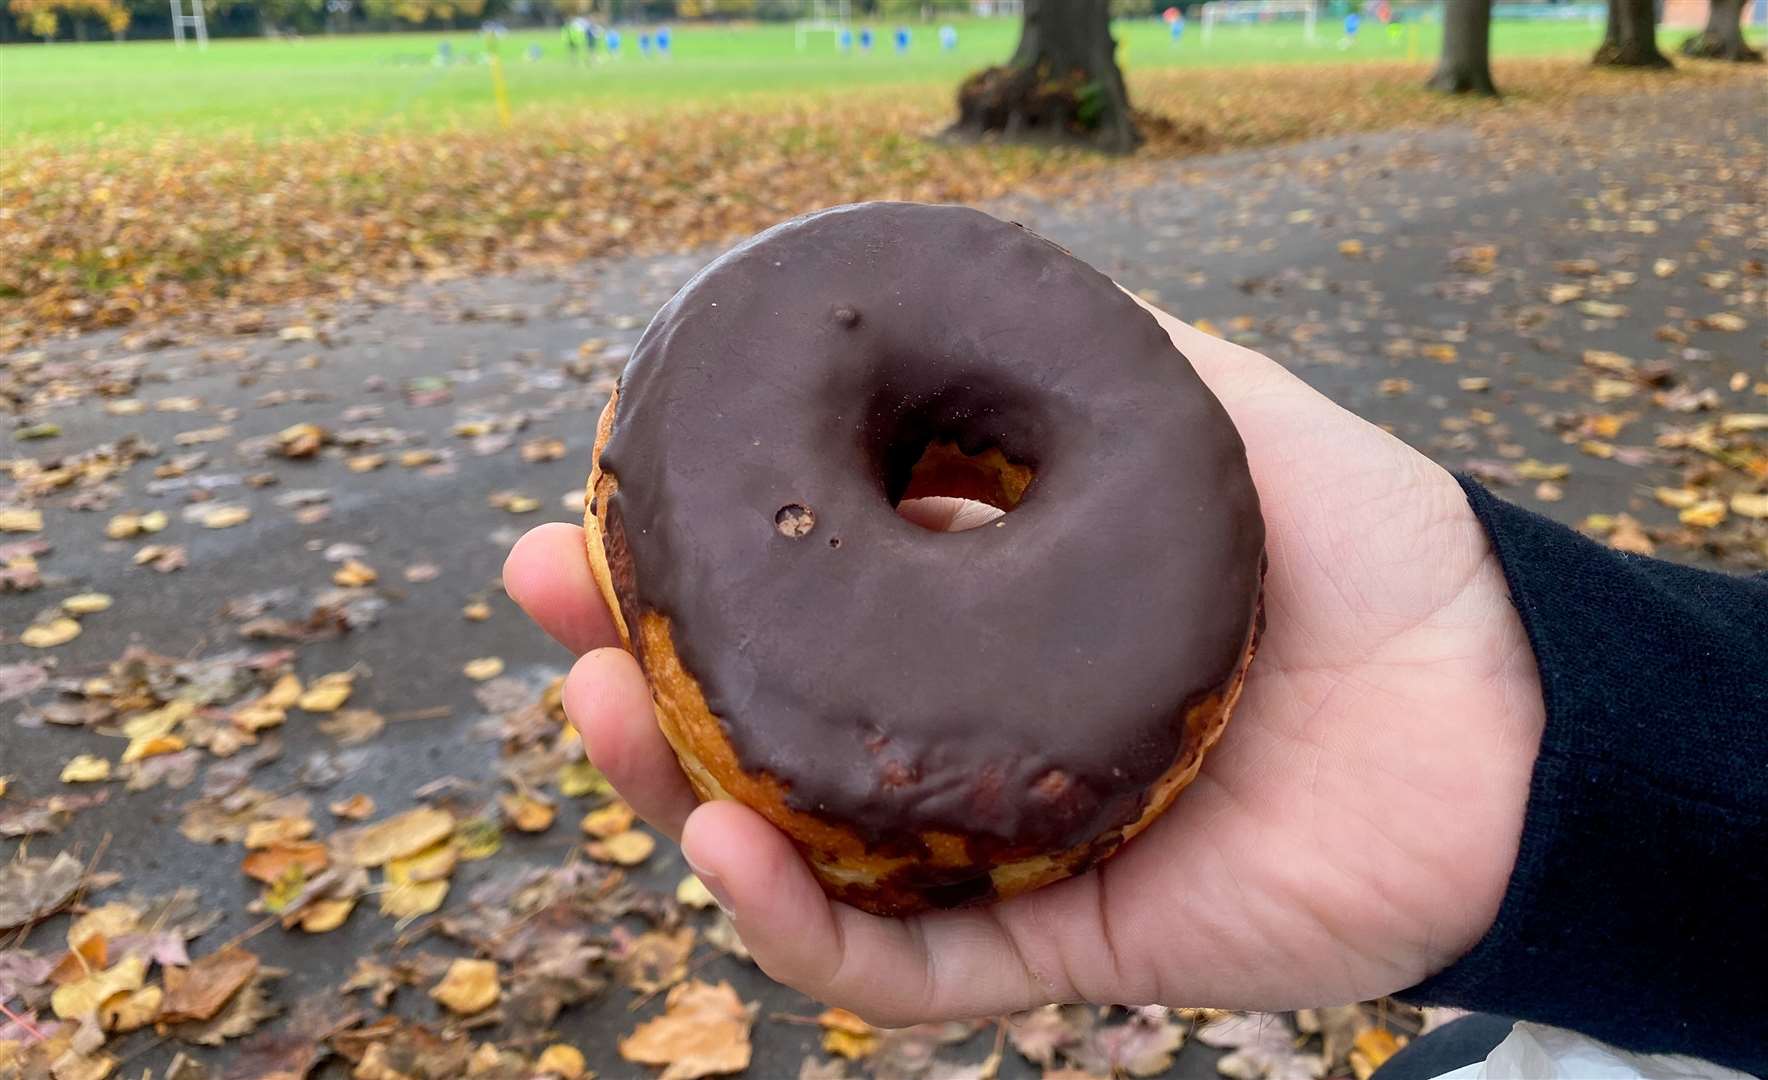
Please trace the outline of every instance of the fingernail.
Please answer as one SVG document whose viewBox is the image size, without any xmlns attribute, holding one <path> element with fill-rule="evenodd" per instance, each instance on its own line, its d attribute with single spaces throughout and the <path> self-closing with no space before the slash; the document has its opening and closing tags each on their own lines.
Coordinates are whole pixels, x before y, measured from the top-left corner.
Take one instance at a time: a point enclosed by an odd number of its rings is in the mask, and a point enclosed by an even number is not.
<svg viewBox="0 0 1768 1080">
<path fill-rule="evenodd" d="M 719 908 L 727 917 L 735 919 L 727 888 L 717 875 L 703 869 L 688 858 L 689 867 L 712 897 Z"/>
</svg>

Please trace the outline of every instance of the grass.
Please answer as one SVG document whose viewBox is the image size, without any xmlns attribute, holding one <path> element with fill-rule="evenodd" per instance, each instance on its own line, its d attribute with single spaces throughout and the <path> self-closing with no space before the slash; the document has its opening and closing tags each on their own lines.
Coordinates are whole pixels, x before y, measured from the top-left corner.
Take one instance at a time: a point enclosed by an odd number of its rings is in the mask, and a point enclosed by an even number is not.
<svg viewBox="0 0 1768 1080">
<path fill-rule="evenodd" d="M 200 136 L 239 135 L 270 139 L 395 129 L 419 131 L 495 124 L 490 80 L 478 34 L 455 33 L 316 37 L 299 40 L 217 39 L 205 53 L 160 42 L 0 46 L 0 145 L 46 139 L 59 148 L 175 133 Z M 674 28 L 674 56 L 666 61 L 640 57 L 631 27 L 620 59 L 586 68 L 568 63 L 556 33 L 513 32 L 500 47 L 518 124 L 574 115 L 589 128 L 614 111 L 628 115 L 672 107 L 767 108 L 790 97 L 837 96 L 856 88 L 954 87 L 962 75 L 1010 55 L 1018 30 L 1011 20 L 958 19 L 959 45 L 950 52 L 939 49 L 933 25 L 916 24 L 910 53 L 899 57 L 888 43 L 891 26 L 877 26 L 879 42 L 870 55 L 841 55 L 828 32 L 812 35 L 805 52 L 796 51 L 790 24 Z M 1118 22 L 1121 58 L 1129 72 L 1292 63 L 1427 60 L 1439 47 L 1438 29 L 1427 25 L 1393 34 L 1371 25 L 1346 49 L 1337 26 L 1320 25 L 1317 42 L 1307 43 L 1298 24 L 1220 28 L 1207 46 L 1194 23 L 1176 45 L 1157 20 Z M 1592 52 L 1601 29 L 1587 23 L 1498 23 L 1493 30 L 1495 57 L 1561 56 Z M 443 67 L 433 61 L 446 41 L 457 62 Z M 530 44 L 543 50 L 538 62 L 524 58 Z"/>
</svg>

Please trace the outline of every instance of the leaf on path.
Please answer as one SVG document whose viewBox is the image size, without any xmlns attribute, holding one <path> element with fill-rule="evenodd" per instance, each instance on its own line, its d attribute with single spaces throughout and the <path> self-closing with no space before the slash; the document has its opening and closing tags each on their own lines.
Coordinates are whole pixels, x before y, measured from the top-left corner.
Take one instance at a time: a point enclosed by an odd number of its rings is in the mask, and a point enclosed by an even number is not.
<svg viewBox="0 0 1768 1080">
<path fill-rule="evenodd" d="M 169 967 L 164 973 L 166 992 L 159 1019 L 162 1023 L 173 1024 L 189 1021 L 205 1021 L 214 1017 L 230 999 L 258 973 L 261 963 L 256 955 L 238 946 L 229 946 L 219 951 L 200 958 L 188 968 Z"/>
<path fill-rule="evenodd" d="M 633 1033 L 619 1041 L 619 1051 L 623 1059 L 637 1064 L 666 1066 L 659 1080 L 687 1080 L 739 1072 L 747 1068 L 751 1057 L 750 1032 L 754 1008 L 743 1003 L 728 982 L 713 985 L 696 980 L 676 986 L 667 996 L 665 1014 L 641 1024 Z"/>
<path fill-rule="evenodd" d="M 503 673 L 505 665 L 503 660 L 498 657 L 484 657 L 472 660 L 466 663 L 463 668 L 463 673 L 472 680 L 481 682 L 495 678 Z"/>
<path fill-rule="evenodd" d="M 19 636 L 19 643 L 32 648 L 50 648 L 65 644 L 80 636 L 82 628 L 79 622 L 72 618 L 63 616 L 29 626 Z"/>
<path fill-rule="evenodd" d="M 64 611 L 76 616 L 99 613 L 107 610 L 113 605 L 113 597 L 103 593 L 81 593 L 64 598 L 60 603 Z"/>
<path fill-rule="evenodd" d="M 298 707 L 309 712 L 333 712 L 343 705 L 353 690 L 354 674 L 346 671 L 332 673 L 322 676 L 309 685 L 296 701 Z"/>
<path fill-rule="evenodd" d="M 499 805 L 507 821 L 520 832 L 539 833 L 548 830 L 556 819 L 557 809 L 553 803 L 547 800 L 520 793 L 500 795 Z"/>
<path fill-rule="evenodd" d="M 1326 1073 L 1326 1063 L 1321 1056 L 1299 1052 L 1297 1038 L 1279 1015 L 1265 1013 L 1243 1013 L 1220 1017 L 1199 1026 L 1192 1036 L 1205 1045 L 1232 1051 L 1218 1062 L 1218 1071 L 1232 1080 L 1317 1080 Z"/>
<path fill-rule="evenodd" d="M 43 527 L 43 517 L 40 510 L 16 507 L 0 507 L 0 532 L 25 533 L 39 533 Z"/>
<path fill-rule="evenodd" d="M 641 995 L 653 994 L 679 982 L 687 976 L 689 958 L 693 950 L 696 936 L 692 927 L 682 925 L 673 932 L 648 931 L 631 940 L 616 957 L 616 969 L 623 983 Z"/>
<path fill-rule="evenodd" d="M 878 1037 L 875 1029 L 861 1018 L 845 1009 L 831 1008 L 818 1015 L 817 1020 L 823 1031 L 822 1048 L 825 1052 L 847 1060 L 861 1060 L 871 1055 L 878 1048 Z"/>
<path fill-rule="evenodd" d="M 69 760 L 62 769 L 58 778 L 64 783 L 86 783 L 101 782 L 110 779 L 112 766 L 110 760 L 87 754 L 80 754 Z"/>
<path fill-rule="evenodd" d="M 334 834 L 332 840 L 335 849 L 343 853 L 342 857 L 360 867 L 382 866 L 397 859 L 413 855 L 447 838 L 454 829 L 456 819 L 447 811 L 427 806 L 420 806 L 379 822 Z"/>
<path fill-rule="evenodd" d="M 147 961 L 139 956 L 127 956 L 113 966 L 92 973 L 57 988 L 51 997 L 51 1006 L 56 1016 L 64 1020 L 79 1021 L 96 1015 L 102 1005 L 115 996 L 140 989 L 143 985 L 147 969 Z"/>
<path fill-rule="evenodd" d="M 502 998 L 497 966 L 494 961 L 462 958 L 454 960 L 443 979 L 429 991 L 429 996 L 457 1015 L 469 1015 L 481 1012 L 497 1003 Z"/>
<path fill-rule="evenodd" d="M 449 889 L 449 878 L 459 858 L 458 851 L 451 844 L 439 843 L 428 850 L 391 861 L 384 868 L 386 888 L 381 896 L 380 909 L 383 914 L 400 919 L 410 918 L 434 912 L 441 906 Z"/>
<path fill-rule="evenodd" d="M 280 969 L 262 968 L 241 988 L 229 998 L 219 1012 L 208 1020 L 193 1020 L 172 1025 L 169 1029 L 172 1036 L 186 1042 L 206 1046 L 218 1046 L 228 1039 L 239 1038 L 251 1033 L 267 1020 L 274 1018 L 281 1011 L 270 999 L 268 982 L 284 974 Z"/>
<path fill-rule="evenodd" d="M 83 872 L 82 864 L 65 851 L 50 859 L 37 857 L 16 859 L 0 867 L 0 930 L 31 924 L 57 911 L 69 901 L 81 883 Z"/>
<path fill-rule="evenodd" d="M 622 866 L 636 866 L 649 858 L 656 846 L 655 838 L 643 830 L 629 829 L 602 840 L 589 842 L 584 845 L 584 850 L 590 857 L 601 861 L 612 862 Z"/>
<path fill-rule="evenodd" d="M 619 799 L 607 805 L 586 813 L 580 823 L 581 831 L 587 835 L 602 839 L 607 839 L 632 829 L 637 815 L 630 805 Z"/>
</svg>

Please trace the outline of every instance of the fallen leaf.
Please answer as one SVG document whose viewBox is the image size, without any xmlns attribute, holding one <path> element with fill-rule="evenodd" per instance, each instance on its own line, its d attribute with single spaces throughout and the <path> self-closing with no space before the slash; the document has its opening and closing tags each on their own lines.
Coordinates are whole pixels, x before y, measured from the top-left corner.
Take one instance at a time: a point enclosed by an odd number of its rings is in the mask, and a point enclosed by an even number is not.
<svg viewBox="0 0 1768 1080">
<path fill-rule="evenodd" d="M 1404 1043 L 1391 1032 L 1382 1028 L 1371 1028 L 1357 1034 L 1349 1061 L 1358 1080 L 1370 1080 L 1376 1070 L 1401 1049 Z"/>
<path fill-rule="evenodd" d="M 126 956 L 113 966 L 90 974 L 73 982 L 57 987 L 51 996 L 51 1007 L 55 1015 L 63 1020 L 78 1021 L 96 1015 L 101 1005 L 116 995 L 131 992 L 142 987 L 147 969 L 147 960 L 140 956 Z"/>
<path fill-rule="evenodd" d="M 667 997 L 665 1014 L 641 1024 L 632 1034 L 618 1041 L 619 1052 L 625 1060 L 638 1064 L 666 1066 L 659 1080 L 696 1080 L 701 1077 L 740 1072 L 748 1067 L 751 1056 L 749 1037 L 753 1014 L 727 982 L 714 986 L 697 980 L 674 987 Z"/>
<path fill-rule="evenodd" d="M 440 908 L 449 890 L 448 877 L 459 858 L 458 852 L 451 844 L 441 843 L 427 850 L 389 862 L 384 869 L 386 887 L 381 896 L 380 910 L 382 914 L 399 919 L 405 919 L 431 913 Z"/>
<path fill-rule="evenodd" d="M 688 874 L 678 883 L 674 894 L 677 902 L 689 907 L 702 910 L 715 906 L 716 900 L 700 879 L 695 874 Z"/>
<path fill-rule="evenodd" d="M 1739 332 L 1747 328 L 1748 322 L 1738 315 L 1728 312 L 1722 312 L 1706 316 L 1701 321 L 1702 325 L 1708 329 L 1726 332 Z"/>
<path fill-rule="evenodd" d="M 1544 480 L 1558 481 L 1567 478 L 1571 471 L 1570 465 L 1561 464 L 1548 464 L 1532 459 L 1527 459 L 1516 464 L 1515 471 L 1523 479 L 1539 481 Z"/>
<path fill-rule="evenodd" d="M 529 833 L 543 832 L 550 828 L 556 817 L 557 810 L 553 803 L 524 794 L 508 794 L 500 797 L 499 804 L 507 820 L 519 831 Z"/>
<path fill-rule="evenodd" d="M 315 934 L 328 932 L 337 928 L 345 922 L 356 906 L 356 899 L 327 898 L 314 901 L 302 909 L 298 922 L 299 927 L 306 933 Z"/>
<path fill-rule="evenodd" d="M 1625 317 L 1631 311 L 1627 305 L 1598 301 L 1584 301 L 1578 305 L 1579 309 L 1583 314 L 1596 318 L 1617 319 Z"/>
<path fill-rule="evenodd" d="M 58 617 L 42 623 L 33 624 L 25 629 L 19 636 L 19 643 L 32 648 L 47 648 L 59 646 L 79 637 L 82 631 L 81 625 L 74 619 L 66 617 Z"/>
<path fill-rule="evenodd" d="M 547 1047 L 535 1061 L 535 1070 L 540 1073 L 556 1076 L 563 1080 L 583 1080 L 586 1069 L 585 1057 L 575 1048 L 565 1044 L 554 1044 Z"/>
<path fill-rule="evenodd" d="M 356 793 L 346 799 L 330 803 L 327 810 L 335 816 L 349 820 L 362 820 L 373 815 L 375 808 L 375 801 L 365 793 Z"/>
<path fill-rule="evenodd" d="M 822 1049 L 826 1052 L 847 1060 L 861 1060 L 868 1057 L 877 1049 L 878 1039 L 875 1029 L 861 1018 L 845 1009 L 831 1008 L 818 1015 L 817 1020 L 823 1031 Z"/>
<path fill-rule="evenodd" d="M 618 959 L 616 966 L 623 983 L 641 995 L 652 994 L 679 982 L 687 976 L 688 960 L 695 944 L 695 932 L 690 926 L 680 926 L 674 932 L 648 931 L 633 939 Z"/>
<path fill-rule="evenodd" d="M 350 861 L 361 867 L 382 866 L 397 859 L 417 854 L 449 836 L 456 824 L 453 815 L 444 810 L 426 806 L 420 806 L 380 822 L 361 827 L 349 834 L 340 834 L 333 839 L 348 851 Z"/>
<path fill-rule="evenodd" d="M 0 507 L 0 532 L 12 532 L 33 533 L 40 532 L 43 527 L 43 518 L 40 510 L 12 507 Z"/>
<path fill-rule="evenodd" d="M 1723 434 L 1734 434 L 1768 429 L 1768 414 L 1732 414 L 1722 417 L 1719 422 L 1719 431 Z"/>
<path fill-rule="evenodd" d="M 462 958 L 454 960 L 443 979 L 429 991 L 429 996 L 456 1014 L 467 1015 L 481 1012 L 497 1003 L 502 998 L 497 966 L 494 961 Z"/>
<path fill-rule="evenodd" d="M 107 610 L 112 606 L 113 600 L 111 596 L 101 593 L 83 593 L 64 598 L 61 602 L 62 609 L 72 615 L 83 615 L 99 613 Z"/>
<path fill-rule="evenodd" d="M 1684 524 L 1699 528 L 1710 528 L 1722 523 L 1727 514 L 1727 505 L 1722 499 L 1711 499 L 1698 502 L 1681 510 L 1677 518 Z"/>
<path fill-rule="evenodd" d="M 341 587 L 350 588 L 364 587 L 375 583 L 378 579 L 378 572 L 366 564 L 355 559 L 348 559 L 332 576 L 333 583 Z"/>
<path fill-rule="evenodd" d="M 588 761 L 576 761 L 560 767 L 556 780 L 561 793 L 567 797 L 575 798 L 593 795 L 605 795 L 614 793 L 612 786 L 598 769 Z"/>
<path fill-rule="evenodd" d="M 242 505 L 233 505 L 229 506 L 220 506 L 204 511 L 197 520 L 207 529 L 224 529 L 234 527 L 249 521 L 252 515 L 250 508 Z"/>
<path fill-rule="evenodd" d="M 462 670 L 467 677 L 476 681 L 486 681 L 502 674 L 505 666 L 503 660 L 498 657 L 485 657 L 472 660 L 465 664 Z"/>
<path fill-rule="evenodd" d="M 585 814 L 580 823 L 580 828 L 585 834 L 602 839 L 606 839 L 631 829 L 636 819 L 636 813 L 628 803 L 618 800 Z"/>
<path fill-rule="evenodd" d="M 119 1034 L 137 1030 L 154 1021 L 162 1007 L 164 994 L 160 986 L 149 984 L 127 993 L 110 998 L 101 1005 L 99 1012 L 100 1025 L 105 1031 Z"/>
<path fill-rule="evenodd" d="M 346 671 L 327 674 L 312 682 L 296 701 L 297 707 L 310 712 L 332 712 L 341 707 L 351 694 L 353 687 L 354 674 Z"/>
<path fill-rule="evenodd" d="M 1768 518 L 1768 494 L 1737 493 L 1730 498 L 1730 511 L 1738 516 L 1759 520 Z"/>
<path fill-rule="evenodd" d="M 325 868 L 330 863 L 325 844 L 315 841 L 280 843 L 251 852 L 241 863 L 241 870 L 246 876 L 266 884 L 275 883 L 285 878 L 292 868 L 299 868 L 302 874 L 301 882 Z"/>
<path fill-rule="evenodd" d="M 257 956 L 238 946 L 229 946 L 198 959 L 188 968 L 168 968 L 164 973 L 166 993 L 158 1021 L 169 1024 L 187 1021 L 204 1021 L 214 1017 L 234 994 L 257 974 L 261 963 Z"/>
<path fill-rule="evenodd" d="M 315 824 L 310 818 L 303 816 L 283 816 L 253 821 L 247 826 L 243 839 L 244 846 L 252 851 L 304 840 L 314 832 Z"/>
<path fill-rule="evenodd" d="M 648 833 L 635 829 L 619 833 L 599 841 L 592 841 L 585 845 L 585 850 L 592 858 L 616 863 L 622 866 L 635 866 L 645 861 L 655 849 L 655 839 Z"/>
<path fill-rule="evenodd" d="M 110 778 L 112 766 L 110 760 L 87 754 L 81 754 L 69 760 L 62 768 L 59 779 L 65 783 L 88 783 L 105 781 Z"/>
</svg>

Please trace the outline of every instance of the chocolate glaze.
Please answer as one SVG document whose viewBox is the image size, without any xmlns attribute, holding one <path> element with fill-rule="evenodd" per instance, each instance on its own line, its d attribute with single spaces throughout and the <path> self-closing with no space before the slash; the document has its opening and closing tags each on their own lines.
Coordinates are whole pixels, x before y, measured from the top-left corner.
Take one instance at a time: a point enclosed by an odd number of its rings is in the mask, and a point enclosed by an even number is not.
<svg viewBox="0 0 1768 1080">
<path fill-rule="evenodd" d="M 777 226 L 719 257 L 684 287 L 652 320 L 626 369 L 602 467 L 618 479 L 609 521 L 632 560 L 633 579 L 618 588 L 629 619 L 648 609 L 670 618 L 675 649 L 725 728 L 743 768 L 780 779 L 793 807 L 849 828 L 880 849 L 916 851 L 922 830 L 957 832 L 987 851 L 1058 851 L 1136 818 L 1149 788 L 1184 752 L 1184 708 L 1227 683 L 1247 642 L 1259 597 L 1264 527 L 1240 439 L 1225 412 L 1155 321 L 1101 273 L 1029 231 L 963 207 L 876 203 L 824 210 Z M 1020 503 L 996 524 L 961 533 L 930 533 L 893 510 L 923 447 L 941 438 L 975 454 L 992 446 L 1036 472 Z M 803 514 L 815 516 L 807 533 L 777 525 Z"/>
</svg>

